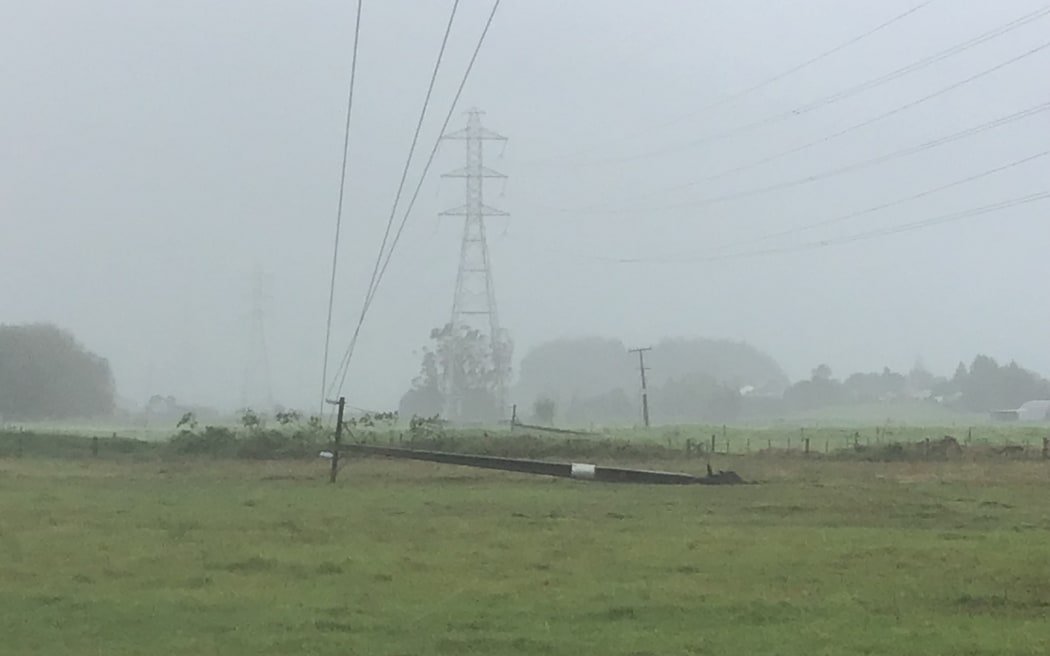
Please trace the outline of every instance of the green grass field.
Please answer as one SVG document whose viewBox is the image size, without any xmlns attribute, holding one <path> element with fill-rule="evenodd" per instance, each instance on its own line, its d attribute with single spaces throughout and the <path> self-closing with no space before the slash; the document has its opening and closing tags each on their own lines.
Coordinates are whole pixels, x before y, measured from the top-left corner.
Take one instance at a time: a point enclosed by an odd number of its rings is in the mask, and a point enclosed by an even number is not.
<svg viewBox="0 0 1050 656">
<path fill-rule="evenodd" d="M 540 654 L 1045 654 L 1050 648 L 1050 506 L 1046 501 L 1050 463 L 1039 461 L 870 463 L 752 455 L 715 459 L 715 467 L 730 468 L 761 484 L 735 487 L 640 487 L 565 481 L 420 463 L 367 460 L 351 462 L 336 486 L 326 484 L 324 463 L 181 460 L 0 459 L 0 654 L 27 654 Z M 704 462 L 657 463 L 662 469 L 699 470 Z"/>
</svg>

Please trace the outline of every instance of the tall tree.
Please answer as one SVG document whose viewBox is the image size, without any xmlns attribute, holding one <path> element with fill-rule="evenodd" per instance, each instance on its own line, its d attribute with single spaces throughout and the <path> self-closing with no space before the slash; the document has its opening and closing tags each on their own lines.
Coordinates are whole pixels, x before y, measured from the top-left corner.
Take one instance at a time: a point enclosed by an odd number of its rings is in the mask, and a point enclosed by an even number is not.
<svg viewBox="0 0 1050 656">
<path fill-rule="evenodd" d="M 425 348 L 420 375 L 415 380 L 411 389 L 401 398 L 400 411 L 402 415 L 433 416 L 440 413 L 450 398 L 458 399 L 461 404 L 457 417 L 446 418 L 470 421 L 498 421 L 502 418 L 503 409 L 500 405 L 499 390 L 500 378 L 506 374 L 500 370 L 506 360 L 504 353 L 510 345 L 496 343 L 476 329 L 462 327 L 455 331 L 450 324 L 431 331 L 431 346 Z"/>
<path fill-rule="evenodd" d="M 108 361 L 82 347 L 71 334 L 51 324 L 38 323 L 22 325 L 0 325 L 0 415 L 7 419 L 22 420 L 85 418 L 111 415 L 115 404 L 115 386 Z"/>
<path fill-rule="evenodd" d="M 956 374 L 962 394 L 961 404 L 968 409 L 981 412 L 999 409 L 1013 409 L 1025 402 L 1031 400 L 1050 398 L 1050 383 L 1038 375 L 1020 366 L 1015 361 L 1001 367 L 994 358 L 985 355 L 977 355 L 964 377 L 960 371 Z"/>
</svg>

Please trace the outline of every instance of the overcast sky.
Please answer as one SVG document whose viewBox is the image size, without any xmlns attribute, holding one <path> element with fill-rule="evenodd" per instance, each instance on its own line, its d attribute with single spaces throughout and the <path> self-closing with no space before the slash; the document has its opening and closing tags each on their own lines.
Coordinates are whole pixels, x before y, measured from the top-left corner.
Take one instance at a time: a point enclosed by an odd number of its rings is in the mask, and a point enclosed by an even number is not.
<svg viewBox="0 0 1050 656">
<path fill-rule="evenodd" d="M 924 3 L 918 1 L 806 0 L 602 1 L 504 0 L 459 107 L 482 107 L 486 125 L 510 138 L 487 152 L 487 163 L 511 176 L 486 188 L 488 202 L 512 214 L 488 223 L 501 319 L 515 338 L 517 355 L 552 337 L 598 334 L 640 345 L 671 335 L 745 339 L 776 357 L 794 378 L 825 361 L 838 373 L 889 366 L 906 370 L 918 356 L 940 373 L 981 351 L 1050 374 L 1050 305 L 1043 290 L 1050 270 L 1050 201 L 1044 200 L 905 232 L 848 241 L 859 235 L 1050 191 L 1050 155 L 984 174 L 1050 150 L 1050 111 L 1040 112 L 909 154 L 872 161 L 1049 102 L 1050 47 L 983 74 L 1048 42 L 1050 15 L 881 83 L 855 88 L 1039 10 L 1037 0 L 935 0 L 880 30 L 769 84 L 761 84 Z M 275 400 L 309 408 L 317 405 L 355 3 L 326 0 L 99 0 L 0 0 L 3 102 L 0 106 L 0 322 L 53 321 L 112 362 L 121 396 L 140 403 L 153 393 L 233 407 L 241 401 L 244 374 L 252 359 L 252 287 L 259 271 L 269 283 L 264 324 Z M 333 363 L 350 337 L 452 2 L 441 0 L 365 0 L 333 344 Z M 391 408 L 413 377 L 428 330 L 448 320 L 458 257 L 460 220 L 436 216 L 463 201 L 458 181 L 428 179 L 364 327 L 346 391 L 353 406 Z M 462 0 L 419 154 L 429 151 L 491 2 Z M 461 144 L 443 145 L 433 174 L 462 166 Z M 975 76 L 974 80 L 840 136 L 833 135 Z M 888 207 L 801 232 L 794 229 L 891 203 Z M 973 180 L 905 202 L 910 197 L 969 177 Z M 760 162 L 814 141 L 813 147 Z"/>
</svg>

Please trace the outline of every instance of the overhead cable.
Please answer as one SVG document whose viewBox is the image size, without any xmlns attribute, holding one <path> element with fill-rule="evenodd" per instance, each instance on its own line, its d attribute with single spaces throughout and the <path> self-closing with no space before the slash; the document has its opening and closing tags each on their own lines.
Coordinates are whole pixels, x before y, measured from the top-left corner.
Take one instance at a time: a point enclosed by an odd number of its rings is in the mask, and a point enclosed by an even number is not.
<svg viewBox="0 0 1050 656">
<path fill-rule="evenodd" d="M 943 50 L 882 75 L 838 91 L 800 106 L 723 131 L 656 149 L 620 157 L 612 157 L 580 164 L 622 163 L 666 155 L 716 141 L 727 139 L 769 125 L 789 120 L 885 84 L 1007 34 L 1050 15 L 1050 4 L 1040 9 L 1003 24 Z"/>
<path fill-rule="evenodd" d="M 798 64 L 794 65 L 744 89 L 731 93 L 691 111 L 668 120 L 649 124 L 642 128 L 620 138 L 618 142 L 626 141 L 655 130 L 672 126 L 695 117 L 715 108 L 734 102 L 803 70 L 835 54 L 870 37 L 917 12 L 933 2 L 929 0 L 909 9 Z M 572 159 L 593 152 L 609 142 L 606 141 L 577 152 L 544 160 L 548 162 L 558 160 Z"/>
<path fill-rule="evenodd" d="M 826 171 L 768 185 L 710 197 L 655 207 L 635 208 L 562 210 L 567 213 L 636 214 L 642 211 L 649 213 L 678 209 L 703 207 L 725 202 L 744 199 L 811 183 L 859 170 L 935 148 L 1040 114 L 1050 109 L 1050 102 L 1045 102 L 1026 109 L 932 140 L 877 156 L 834 168 Z"/>
<path fill-rule="evenodd" d="M 456 106 L 465 87 L 500 4 L 502 0 L 495 0 L 483 29 L 479 37 L 442 125 L 439 134 L 429 155 L 418 182 L 407 206 L 397 229 L 384 256 L 383 262 L 369 289 L 351 339 L 343 355 L 339 369 L 336 373 L 338 384 L 335 388 L 339 390 L 343 388 L 349 370 L 349 366 L 365 319 L 388 267 L 393 254 L 401 237 L 409 216 L 418 198 L 420 191 L 433 162 L 441 141 L 441 137 L 446 131 Z"/>
<path fill-rule="evenodd" d="M 347 174 L 352 114 L 357 66 L 359 40 L 363 0 L 358 0 L 356 8 L 348 94 L 345 116 L 344 138 L 341 169 L 334 234 L 330 284 L 325 335 L 321 384 L 320 412 L 323 414 L 324 407 L 333 314 L 339 250 Z"/>
</svg>

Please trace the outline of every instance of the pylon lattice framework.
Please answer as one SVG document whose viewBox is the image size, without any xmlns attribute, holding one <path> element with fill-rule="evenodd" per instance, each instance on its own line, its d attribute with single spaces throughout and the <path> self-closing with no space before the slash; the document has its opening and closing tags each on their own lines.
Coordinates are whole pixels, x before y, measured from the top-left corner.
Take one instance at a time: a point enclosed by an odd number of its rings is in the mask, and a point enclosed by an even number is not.
<svg viewBox="0 0 1050 656">
<path fill-rule="evenodd" d="M 465 203 L 456 208 L 441 212 L 441 216 L 464 216 L 459 265 L 453 299 L 450 325 L 454 335 L 459 335 L 463 329 L 475 329 L 488 336 L 488 365 L 498 375 L 495 384 L 500 417 L 505 416 L 507 387 L 510 368 L 510 339 L 500 325 L 491 268 L 491 262 L 486 239 L 485 216 L 508 216 L 506 212 L 484 204 L 484 179 L 489 178 L 507 178 L 503 174 L 484 165 L 484 141 L 507 141 L 505 137 L 482 126 L 480 109 L 472 108 L 468 113 L 467 128 L 444 135 L 444 139 L 465 141 L 466 166 L 441 176 L 465 179 Z M 465 419 L 463 384 L 453 378 L 462 374 L 458 362 L 445 370 L 447 379 L 443 382 L 445 394 L 445 417 L 451 419 Z M 453 353 L 453 362 L 458 361 L 457 354 Z"/>
<path fill-rule="evenodd" d="M 251 310 L 249 315 L 250 331 L 247 346 L 246 360 L 242 382 L 242 406 L 264 412 L 269 412 L 273 407 L 273 398 L 265 324 L 266 307 L 271 298 L 268 288 L 269 277 L 258 270 L 253 277 L 251 297 Z"/>
</svg>

